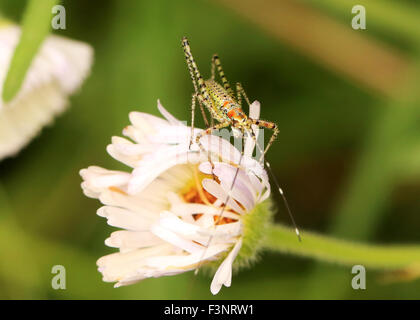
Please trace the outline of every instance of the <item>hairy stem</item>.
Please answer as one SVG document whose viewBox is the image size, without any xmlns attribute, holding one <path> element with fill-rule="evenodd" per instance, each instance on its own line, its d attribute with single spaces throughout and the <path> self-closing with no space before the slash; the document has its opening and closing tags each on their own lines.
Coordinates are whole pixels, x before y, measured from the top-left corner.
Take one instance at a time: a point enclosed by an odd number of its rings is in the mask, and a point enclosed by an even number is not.
<svg viewBox="0 0 420 320">
<path fill-rule="evenodd" d="M 410 268 L 420 263 L 420 245 L 372 245 L 340 240 L 331 237 L 323 236 L 310 232 L 302 232 L 302 242 L 299 242 L 293 229 L 276 224 L 269 227 L 265 245 L 266 249 L 298 255 L 313 258 L 343 265 L 351 265 L 360 264 L 372 268 L 386 270 L 393 270 Z"/>
</svg>

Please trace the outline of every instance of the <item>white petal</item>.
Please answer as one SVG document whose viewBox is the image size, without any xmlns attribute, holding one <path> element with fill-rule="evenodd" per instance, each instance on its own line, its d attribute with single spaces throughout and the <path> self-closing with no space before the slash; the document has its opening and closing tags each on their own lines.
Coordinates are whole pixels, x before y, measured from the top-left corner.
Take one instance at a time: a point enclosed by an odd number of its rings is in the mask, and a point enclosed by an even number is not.
<svg viewBox="0 0 420 320">
<path fill-rule="evenodd" d="M 197 234 L 199 227 L 193 224 L 187 223 L 183 221 L 170 211 L 165 211 L 160 214 L 159 225 L 167 229 L 178 233 L 186 236 L 190 235 L 189 236 Z"/>
<path fill-rule="evenodd" d="M 256 100 L 250 105 L 249 110 L 249 118 L 254 119 L 259 119 L 260 115 L 260 102 Z"/>
<path fill-rule="evenodd" d="M 210 237 L 217 239 L 223 239 L 223 241 L 227 241 L 227 239 L 234 237 L 241 233 L 241 224 L 239 221 L 221 225 L 214 227 L 214 218 L 211 224 L 205 228 L 202 227 L 197 224 L 189 223 L 182 220 L 173 213 L 169 211 L 161 212 L 160 218 L 158 223 L 160 227 L 173 232 L 179 235 L 185 239 L 189 239 L 207 246 Z M 198 248 L 202 249 L 202 245 Z"/>
<path fill-rule="evenodd" d="M 253 186 L 247 174 L 243 170 L 239 170 L 235 167 L 231 166 L 230 164 L 217 162 L 214 163 L 214 169 L 212 170 L 210 163 L 206 162 L 199 165 L 200 171 L 209 174 L 213 173 L 218 177 L 221 182 L 221 184 L 226 193 L 231 192 L 231 196 L 242 205 L 249 211 L 254 207 L 256 199 L 256 191 Z M 232 187 L 233 181 L 236 174 L 236 179 L 233 188 Z"/>
<path fill-rule="evenodd" d="M 195 214 L 199 214 L 217 216 L 222 209 L 218 207 L 201 204 L 183 203 L 177 204 L 172 204 L 170 211 L 180 216 L 183 216 Z M 233 219 L 237 219 L 240 217 L 236 214 L 228 211 L 225 211 L 223 215 L 224 217 Z"/>
<path fill-rule="evenodd" d="M 203 250 L 203 246 L 197 244 L 197 243 L 204 244 L 208 244 L 208 237 L 200 235 L 200 226 L 196 224 L 187 222 L 182 220 L 173 213 L 168 211 L 160 213 L 160 218 L 158 222 L 152 228 L 152 232 L 161 238 L 172 244 L 177 247 L 192 253 Z"/>
<path fill-rule="evenodd" d="M 237 164 L 241 158 L 241 152 L 226 140 L 216 136 L 212 135 L 207 135 L 202 137 L 200 141 L 205 149 L 211 152 L 220 156 L 224 161 L 228 162 L 232 162 Z"/>
<path fill-rule="evenodd" d="M 100 194 L 110 187 L 120 187 L 124 193 L 125 186 L 131 177 L 128 173 L 119 171 L 113 171 L 105 169 L 95 166 L 91 166 L 86 169 L 83 169 L 79 172 L 84 181 L 81 185 L 84 192 L 88 197 L 98 198 Z"/>
<path fill-rule="evenodd" d="M 120 231 L 116 231 L 112 233 L 110 237 L 105 240 L 105 245 L 112 247 L 119 248 L 123 251 L 129 249 L 133 249 L 153 246 L 164 243 L 163 241 L 152 233 L 148 231 L 141 232 L 135 231 L 128 231 L 122 230 Z"/>
<path fill-rule="evenodd" d="M 143 145 L 135 144 L 128 140 L 123 138 L 114 136 L 112 139 L 112 144 L 107 146 L 107 152 L 115 159 L 131 167 L 135 167 L 140 160 L 141 160 L 142 156 L 146 151 L 141 152 L 139 149 L 141 148 L 144 149 Z"/>
<path fill-rule="evenodd" d="M 232 266 L 233 262 L 237 255 L 241 247 L 242 243 L 242 238 L 237 242 L 232 250 L 226 258 L 219 267 L 215 274 L 210 287 L 211 292 L 214 296 L 219 292 L 222 286 L 230 287 L 231 283 L 232 273 Z"/>
<path fill-rule="evenodd" d="M 101 257 L 97 262 L 98 269 L 103 275 L 103 281 L 110 282 L 126 280 L 127 281 L 141 280 L 147 277 L 145 269 L 146 262 L 146 258 L 153 256 L 165 255 L 169 254 L 173 251 L 170 246 L 165 244 L 148 248 L 139 249 L 123 253 L 116 253 Z"/>
<path fill-rule="evenodd" d="M 249 118 L 252 119 L 259 119 L 260 115 L 260 103 L 257 101 L 255 101 L 250 105 L 249 110 Z M 251 138 L 247 138 L 246 141 L 244 149 L 244 155 L 251 157 L 255 146 L 254 140 Z M 254 125 L 252 125 L 252 129 L 256 137 L 257 142 L 258 140 L 259 130 L 258 126 Z"/>
<path fill-rule="evenodd" d="M 163 116 L 167 119 L 170 124 L 180 126 L 184 125 L 185 127 L 185 124 L 180 121 L 170 114 L 163 106 L 160 101 L 160 100 L 157 101 L 158 105 L 158 109 Z"/>
<path fill-rule="evenodd" d="M 141 156 L 148 153 L 153 152 L 155 151 L 158 146 L 154 144 L 150 143 L 146 143 L 136 144 L 126 139 L 119 137 L 112 137 L 112 144 L 115 148 L 115 150 L 126 156 L 133 156 L 141 159 Z"/>
<path fill-rule="evenodd" d="M 184 125 L 168 125 L 166 126 L 162 126 L 159 130 L 155 135 L 149 137 L 151 142 L 161 144 L 170 145 L 179 144 L 183 144 L 184 152 L 188 150 L 190 140 L 191 132 L 191 128 L 187 127 Z M 195 129 L 194 131 L 195 135 L 202 130 L 200 129 Z"/>
<path fill-rule="evenodd" d="M 207 237 L 211 237 L 216 240 L 221 239 L 226 242 L 226 241 L 230 242 L 232 238 L 237 236 L 241 234 L 242 230 L 242 225 L 240 221 L 236 222 L 235 222 L 219 225 L 215 227 L 217 228 L 201 228 L 197 231 L 200 235 L 204 235 Z M 213 240 L 211 242 L 213 245 Z"/>
<path fill-rule="evenodd" d="M 103 206 L 97 210 L 97 214 L 102 217 L 106 217 L 108 224 L 112 226 L 134 231 L 148 231 L 153 221 L 141 215 L 136 213 L 129 210 L 124 209 L 110 206 Z"/>
<path fill-rule="evenodd" d="M 215 224 L 214 215 L 208 215 L 204 214 L 204 215 L 199 218 L 200 219 L 195 220 L 195 223 L 201 227 L 206 229 L 211 228 L 213 228 Z M 217 210 L 220 212 L 215 216 L 219 216 L 221 213 L 221 209 Z M 231 213 L 228 211 L 226 214 L 226 216 L 230 215 Z M 224 216 L 225 216 L 224 212 L 223 215 Z"/>
<path fill-rule="evenodd" d="M 134 111 L 129 113 L 129 118 L 134 127 L 141 132 L 146 135 L 155 133 L 159 131 L 160 127 L 169 125 L 168 124 L 168 122 L 163 119 L 147 113 Z"/>
<path fill-rule="evenodd" d="M 225 203 L 227 199 L 227 206 L 231 208 L 235 211 L 241 214 L 243 214 L 246 212 L 233 200 L 232 196 L 228 197 L 228 193 L 226 191 L 222 186 L 212 179 L 203 179 L 202 184 L 205 190 L 215 197 Z"/>
<path fill-rule="evenodd" d="M 124 128 L 122 132 L 123 134 L 124 135 L 128 137 L 134 141 L 138 143 L 142 143 L 142 142 L 145 138 L 145 134 L 133 126 L 131 125 L 129 125 Z"/>
<path fill-rule="evenodd" d="M 39 133 L 42 127 L 52 122 L 55 116 L 64 111 L 68 103 L 68 96 L 78 89 L 89 72 L 92 63 L 93 51 L 91 47 L 84 43 L 53 35 L 46 38 L 32 62 L 19 91 L 13 99 L 6 103 L 0 98 L 0 159 L 15 154 L 30 141 L 33 137 Z M 0 96 L 2 96 L 3 86 L 12 56 L 20 36 L 20 28 L 11 24 L 0 27 Z"/>
<path fill-rule="evenodd" d="M 156 224 L 151 227 L 151 232 L 155 235 L 168 243 L 172 244 L 172 245 L 188 252 L 193 253 L 202 252 L 202 246 L 197 244 L 190 240 L 185 239 L 178 234 L 169 230 L 170 229 L 164 228 L 160 224 Z"/>
<path fill-rule="evenodd" d="M 264 187 L 264 186 L 254 173 L 250 172 L 248 175 L 248 177 L 250 180 L 253 187 L 258 194 L 260 194 Z"/>
<path fill-rule="evenodd" d="M 165 153 L 158 155 L 154 153 L 153 158 L 145 158 L 138 167 L 135 168 L 132 174 L 132 178 L 129 182 L 128 187 L 128 192 L 131 194 L 135 194 L 141 191 L 160 175 L 169 169 L 177 165 L 193 162 L 192 163 L 196 162 L 201 158 L 201 154 L 191 153 L 177 146 L 173 146 L 167 148 Z"/>
<path fill-rule="evenodd" d="M 228 249 L 232 245 L 228 244 L 216 244 L 203 249 L 202 251 L 191 254 L 185 255 L 176 255 L 148 257 L 146 260 L 147 267 L 156 268 L 162 270 L 176 268 L 184 268 L 184 272 L 196 268 L 198 264 L 206 260 L 214 260 L 220 254 Z"/>
<path fill-rule="evenodd" d="M 104 191 L 100 194 L 99 199 L 104 205 L 123 208 L 136 213 L 145 217 L 152 220 L 157 220 L 161 211 L 167 208 L 166 203 L 156 201 L 156 199 L 151 198 L 147 200 L 143 197 L 138 197 L 119 192 L 117 188 L 112 188 Z M 159 194 L 154 195 L 159 199 Z"/>
</svg>

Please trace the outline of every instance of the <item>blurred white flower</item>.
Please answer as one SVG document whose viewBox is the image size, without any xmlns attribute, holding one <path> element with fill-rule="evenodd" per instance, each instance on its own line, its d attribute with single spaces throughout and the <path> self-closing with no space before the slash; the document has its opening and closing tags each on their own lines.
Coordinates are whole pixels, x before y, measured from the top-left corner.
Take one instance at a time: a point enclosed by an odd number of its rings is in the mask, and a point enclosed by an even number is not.
<svg viewBox="0 0 420 320">
<path fill-rule="evenodd" d="M 167 112 L 158 101 L 158 107 L 166 120 L 144 113 L 130 112 L 131 123 L 122 133 L 133 141 L 115 136 L 107 149 L 111 156 L 133 168 L 132 172 L 112 171 L 94 166 L 81 170 L 83 192 L 89 197 L 97 198 L 105 205 L 98 210 L 98 215 L 106 218 L 109 225 L 124 229 L 113 233 L 105 242 L 108 246 L 121 249 L 120 251 L 100 258 L 97 263 L 104 281 L 116 283 L 116 287 L 131 284 L 146 278 L 178 274 L 206 265 L 211 261 L 224 259 L 218 268 L 211 284 L 211 293 L 217 294 L 222 286 L 231 286 L 232 264 L 239 253 L 244 261 L 251 257 L 259 239 L 258 232 L 263 233 L 264 214 L 256 217 L 268 201 L 270 190 L 267 174 L 259 163 L 250 157 L 253 147 L 248 145 L 244 156 L 229 142 L 219 137 L 211 136 L 202 138 L 203 146 L 217 157 L 213 172 L 217 179 L 213 181 L 212 170 L 207 155 L 200 152 L 198 148 L 189 149 L 190 129 Z M 255 101 L 250 109 L 253 114 L 259 113 L 259 103 Z M 240 166 L 234 188 L 230 190 L 238 165 L 240 161 Z M 231 196 L 220 219 L 222 204 L 227 200 L 229 191 Z M 248 229 L 258 228 L 255 234 Z"/>
<path fill-rule="evenodd" d="M 44 126 L 52 121 L 56 115 L 62 112 L 68 103 L 68 96 L 78 89 L 89 72 L 92 63 L 93 49 L 87 44 L 57 36 L 49 35 L 42 44 L 27 73 L 19 93 L 9 102 L 5 103 L 0 99 L 0 159 L 14 155 L 32 139 Z M 20 28 L 12 24 L 1 24 L 0 29 L 0 97 L 2 96 L 3 87 L 13 54 L 20 37 Z"/>
</svg>

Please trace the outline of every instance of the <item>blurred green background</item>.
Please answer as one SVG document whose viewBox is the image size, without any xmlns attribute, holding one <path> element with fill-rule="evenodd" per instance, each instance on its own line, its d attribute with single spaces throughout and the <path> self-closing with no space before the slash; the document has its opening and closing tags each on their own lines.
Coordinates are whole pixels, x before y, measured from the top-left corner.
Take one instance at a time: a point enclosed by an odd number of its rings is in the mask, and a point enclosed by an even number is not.
<svg viewBox="0 0 420 320">
<path fill-rule="evenodd" d="M 104 241 L 114 229 L 95 214 L 100 202 L 82 195 L 79 170 L 93 164 L 112 169 L 127 169 L 107 155 L 105 148 L 113 135 L 121 135 L 122 128 L 128 124 L 128 112 L 135 110 L 158 114 L 155 101 L 159 98 L 167 109 L 182 120 L 189 120 L 192 87 L 180 44 L 182 36 L 188 36 L 199 67 L 205 77 L 209 76 L 211 55 L 217 52 L 221 58 L 227 76 L 231 83 L 241 81 L 251 100 L 260 100 L 262 107 L 261 118 L 277 122 L 281 132 L 268 157 L 285 190 L 300 228 L 362 242 L 403 244 L 420 242 L 420 81 L 420 4 L 413 0 L 388 1 L 278 0 L 256 1 L 247 0 L 99 1 L 66 0 L 61 2 L 66 9 L 66 28 L 53 33 L 87 42 L 95 48 L 95 62 L 91 74 L 78 94 L 72 96 L 70 108 L 14 158 L 2 160 L 0 168 L 0 299 L 185 299 L 212 298 L 209 288 L 211 279 L 202 274 L 195 278 L 192 273 L 170 277 L 146 280 L 135 285 L 114 289 L 112 284 L 103 282 L 95 264 L 98 257 L 116 251 L 104 245 Z M 351 289 L 352 269 L 285 255 L 264 253 L 258 264 L 233 276 L 232 288 L 223 288 L 216 298 L 253 299 L 365 299 L 420 299 L 420 280 L 387 283 L 381 280 L 383 273 L 367 270 L 367 290 Z M 20 20 L 27 1 L 1 0 L 0 13 L 16 22 Z M 368 30 L 353 30 L 351 8 L 357 4 L 366 5 Z M 52 265 L 64 265 L 67 273 L 67 290 L 52 290 Z M 278 205 L 277 222 L 289 223 L 280 199 L 274 195 Z"/>
</svg>

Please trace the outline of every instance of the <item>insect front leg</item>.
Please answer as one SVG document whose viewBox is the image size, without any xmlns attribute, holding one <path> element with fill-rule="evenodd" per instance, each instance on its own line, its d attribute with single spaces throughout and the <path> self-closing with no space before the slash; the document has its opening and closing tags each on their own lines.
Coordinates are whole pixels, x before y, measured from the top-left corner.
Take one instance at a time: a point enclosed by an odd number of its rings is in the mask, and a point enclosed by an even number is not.
<svg viewBox="0 0 420 320">
<path fill-rule="evenodd" d="M 250 119 L 252 124 L 254 124 L 258 126 L 259 127 L 266 128 L 274 131 L 264 151 L 259 160 L 261 163 L 261 161 L 276 138 L 279 132 L 279 130 L 276 124 L 275 123 L 262 120 Z"/>
<path fill-rule="evenodd" d="M 206 129 L 207 128 L 209 128 L 209 124 L 204 108 L 202 101 L 199 99 L 201 98 L 197 98 L 199 102 L 200 109 L 202 114 Z M 212 124 L 211 124 L 213 127 L 213 119 L 211 117 Z"/>
<path fill-rule="evenodd" d="M 240 106 L 242 101 L 242 95 L 244 98 L 248 105 L 250 105 L 250 102 L 246 93 L 241 84 L 242 83 L 237 82 L 236 85 L 236 87 L 237 99 Z"/>
<path fill-rule="evenodd" d="M 211 135 L 213 131 L 221 129 L 229 126 L 231 122 L 225 121 L 227 122 L 220 123 L 216 125 L 198 133 L 196 137 L 196 142 L 200 148 L 201 152 L 207 152 L 209 162 L 210 162 L 212 169 L 212 171 L 213 179 L 216 180 L 216 178 L 213 172 L 214 168 L 214 164 L 211 159 L 211 155 L 210 151 L 206 151 L 200 140 L 202 137 L 206 136 Z"/>
<path fill-rule="evenodd" d="M 193 141 L 194 131 L 195 113 L 196 96 L 196 94 L 195 92 L 192 96 L 191 111 L 191 133 L 190 138 L 189 149 L 191 149 L 191 146 Z"/>
<path fill-rule="evenodd" d="M 190 149 L 193 142 L 194 132 L 195 124 L 194 126 L 195 120 L 195 113 L 196 101 L 198 100 L 200 108 L 206 128 L 209 128 L 209 123 L 204 109 L 202 97 L 199 94 L 196 93 L 192 94 L 191 113 L 191 134 L 190 138 L 189 149 Z M 212 124 L 213 126 L 213 122 L 212 120 Z"/>
</svg>

